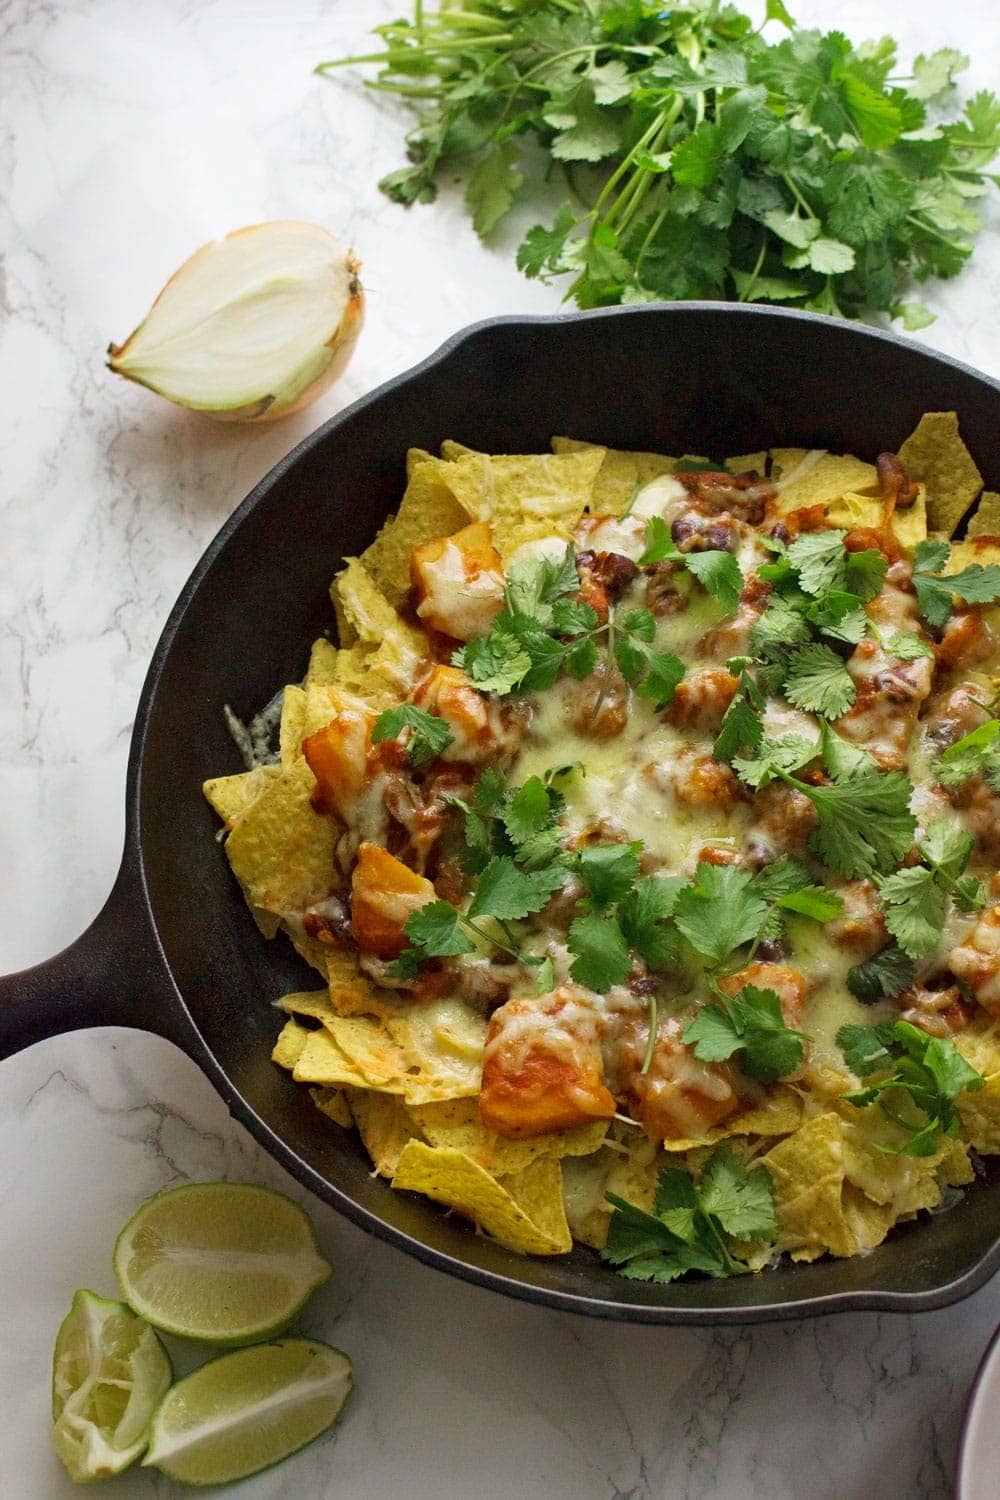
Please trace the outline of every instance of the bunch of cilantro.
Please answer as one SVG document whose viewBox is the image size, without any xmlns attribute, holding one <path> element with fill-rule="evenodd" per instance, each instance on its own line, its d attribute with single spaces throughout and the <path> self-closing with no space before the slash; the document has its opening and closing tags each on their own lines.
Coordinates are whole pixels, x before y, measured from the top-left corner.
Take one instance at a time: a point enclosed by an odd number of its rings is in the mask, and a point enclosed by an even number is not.
<svg viewBox="0 0 1000 1500">
<path fill-rule="evenodd" d="M 515 203 L 537 194 L 539 158 L 548 178 L 557 167 L 570 194 L 551 224 L 531 228 L 517 252 L 518 265 L 529 277 L 573 276 L 568 293 L 581 307 L 698 298 L 785 302 L 830 314 L 861 318 L 881 309 L 916 330 L 932 320 L 921 304 L 901 300 L 908 282 L 955 275 L 969 257 L 980 226 L 975 200 L 990 191 L 989 166 L 1000 148 L 1000 100 L 988 91 L 975 94 L 958 117 L 947 107 L 967 58 L 952 47 L 917 57 L 909 73 L 898 68 L 896 42 L 888 36 L 856 47 L 840 32 L 799 29 L 781 0 L 766 0 L 766 20 L 786 29 L 784 39 L 770 42 L 737 7 L 704 0 L 668 7 L 653 0 L 461 0 L 435 12 L 418 3 L 413 18 L 377 27 L 385 50 L 320 64 L 319 72 L 355 62 L 382 65 L 373 87 L 408 99 L 420 117 L 407 139 L 411 165 L 384 178 L 381 189 L 399 203 L 431 202 L 443 176 L 465 175 L 467 205 L 478 233 L 486 238 Z"/>
</svg>

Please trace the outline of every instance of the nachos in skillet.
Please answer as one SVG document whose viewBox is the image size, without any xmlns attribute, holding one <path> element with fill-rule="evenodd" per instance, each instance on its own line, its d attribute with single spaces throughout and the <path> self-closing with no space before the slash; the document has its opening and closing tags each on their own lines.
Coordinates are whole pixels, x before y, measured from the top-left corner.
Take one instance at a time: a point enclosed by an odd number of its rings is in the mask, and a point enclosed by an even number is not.
<svg viewBox="0 0 1000 1500">
<path fill-rule="evenodd" d="M 269 750 L 267 712 L 241 733 L 249 770 L 206 782 L 205 793 L 226 824 L 226 853 L 264 935 L 286 934 L 322 977 L 322 988 L 282 999 L 287 1018 L 272 1054 L 340 1127 L 356 1126 L 378 1172 L 461 1213 L 513 1250 L 547 1255 L 590 1244 L 629 1276 L 666 1280 L 690 1271 L 723 1276 L 760 1268 L 785 1251 L 795 1259 L 864 1254 L 899 1220 L 944 1204 L 973 1177 L 975 1153 L 1000 1152 L 1000 497 L 986 494 L 951 413 L 934 413 L 876 466 L 850 456 L 783 448 L 714 462 L 619 451 L 557 437 L 552 454 L 490 456 L 447 442 L 440 458 L 412 449 L 402 504 L 361 558 L 349 560 L 332 585 L 340 645 L 316 641 L 306 675 L 271 706 L 280 744 Z M 964 542 L 947 540 L 979 497 Z"/>
</svg>

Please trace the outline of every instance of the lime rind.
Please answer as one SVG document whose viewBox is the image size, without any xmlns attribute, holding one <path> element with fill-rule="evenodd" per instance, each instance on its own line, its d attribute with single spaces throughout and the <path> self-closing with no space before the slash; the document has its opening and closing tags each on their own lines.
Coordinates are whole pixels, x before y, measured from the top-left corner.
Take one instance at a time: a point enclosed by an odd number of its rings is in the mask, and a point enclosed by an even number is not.
<svg viewBox="0 0 1000 1500">
<path fill-rule="evenodd" d="M 146 1449 L 151 1416 L 170 1386 L 172 1372 L 169 1357 L 154 1331 L 124 1303 L 101 1297 L 85 1288 L 75 1292 L 71 1307 L 56 1336 L 52 1378 L 53 1446 L 73 1480 L 84 1482 L 111 1477 L 128 1467 Z"/>
<path fill-rule="evenodd" d="M 317 1340 L 287 1339 L 228 1352 L 179 1381 L 164 1397 L 153 1416 L 149 1446 L 142 1465 L 157 1468 L 175 1480 L 195 1486 L 219 1485 L 233 1482 L 277 1465 L 315 1440 L 338 1419 L 353 1388 L 353 1366 L 345 1353 Z"/>
</svg>

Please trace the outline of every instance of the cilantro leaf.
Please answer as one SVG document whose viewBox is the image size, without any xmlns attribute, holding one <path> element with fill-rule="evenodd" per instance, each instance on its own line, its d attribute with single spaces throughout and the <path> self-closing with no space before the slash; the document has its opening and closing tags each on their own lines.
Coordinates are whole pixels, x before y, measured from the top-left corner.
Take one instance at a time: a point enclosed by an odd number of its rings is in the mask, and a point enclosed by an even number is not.
<svg viewBox="0 0 1000 1500">
<path fill-rule="evenodd" d="M 428 903 L 411 914 L 405 925 L 404 931 L 414 948 L 419 949 L 424 956 L 444 956 L 474 952 L 475 944 L 461 928 L 459 911 L 447 901 L 437 900 Z"/>
<path fill-rule="evenodd" d="M 734 757 L 732 762 L 733 768 L 742 781 L 755 788 L 760 788 L 773 779 L 775 767 L 790 772 L 799 769 L 817 757 L 819 745 L 800 735 L 790 734 L 779 738 L 772 738 L 765 736 L 752 754 Z"/>
<path fill-rule="evenodd" d="M 702 1173 L 697 1194 L 701 1211 L 717 1220 L 724 1232 L 739 1240 L 770 1239 L 777 1234 L 771 1179 L 765 1168 L 758 1167 L 748 1171 L 731 1150 L 725 1147 L 714 1152 Z"/>
<path fill-rule="evenodd" d="M 920 865 L 902 869 L 877 881 L 883 902 L 886 927 L 904 953 L 915 959 L 923 958 L 934 950 L 940 940 L 946 914 L 946 894 L 935 881 L 933 870 Z"/>
<path fill-rule="evenodd" d="M 879 766 L 874 757 L 835 732 L 826 721 L 820 724 L 822 758 L 827 771 L 834 780 L 839 782 L 863 772 L 876 772 Z"/>
<path fill-rule="evenodd" d="M 684 555 L 683 560 L 689 572 L 699 581 L 709 594 L 718 599 L 730 613 L 737 609 L 744 584 L 743 576 L 737 559 L 730 552 L 707 550 L 702 552 L 694 552 Z"/>
<path fill-rule="evenodd" d="M 719 994 L 717 1003 L 703 1005 L 683 1033 L 683 1040 L 693 1046 L 695 1056 L 704 1061 L 723 1061 L 738 1052 L 740 1069 L 748 1076 L 762 1083 L 770 1083 L 793 1072 L 805 1056 L 802 1034 L 792 1030 L 785 1023 L 779 998 L 775 992 L 748 984 L 732 997 Z"/>
<path fill-rule="evenodd" d="M 748 668 L 744 664 L 739 670 L 737 691 L 726 710 L 713 749 L 714 758 L 721 761 L 731 761 L 742 752 L 751 754 L 756 751 L 765 737 L 761 717 L 765 704 L 764 698 Z M 736 664 L 731 661 L 730 670 Z"/>
<path fill-rule="evenodd" d="M 454 742 L 454 736 L 445 720 L 414 705 L 405 703 L 381 713 L 376 720 L 371 733 L 372 744 L 377 744 L 389 739 L 397 738 L 406 730 L 410 731 L 404 746 L 409 759 L 416 768 L 422 767 L 438 756 Z"/>
<path fill-rule="evenodd" d="M 954 595 L 970 603 L 991 602 L 1000 598 L 1000 567 L 994 564 L 984 566 L 973 564 L 954 574 L 941 573 L 951 553 L 947 543 L 928 540 L 918 543 L 915 550 L 913 581 L 920 607 L 929 624 L 935 628 L 943 628 L 952 612 Z"/>
<path fill-rule="evenodd" d="M 674 961 L 677 953 L 676 929 L 667 920 L 672 916 L 678 893 L 686 883 L 682 877 L 649 876 L 637 881 L 619 904 L 618 917 L 627 945 L 640 954 L 651 968 L 656 969 Z"/>
<path fill-rule="evenodd" d="M 843 544 L 847 533 L 841 530 L 832 529 L 800 535 L 787 549 L 788 560 L 796 570 L 800 586 L 805 592 L 814 596 L 823 596 L 844 582 L 845 553 Z"/>
<path fill-rule="evenodd" d="M 570 926 L 567 943 L 570 953 L 574 955 L 569 971 L 572 978 L 582 985 L 599 993 L 605 993 L 615 985 L 624 983 L 631 971 L 632 961 L 627 942 L 616 918 L 593 913 L 576 918 Z"/>
<path fill-rule="evenodd" d="M 843 899 L 834 892 L 821 885 L 806 884 L 779 897 L 776 904 L 782 909 L 824 923 L 835 919 L 843 913 Z"/>
<path fill-rule="evenodd" d="M 717 866 L 702 862 L 698 865 L 695 881 L 678 892 L 674 909 L 676 926 L 695 949 L 716 963 L 721 963 L 735 950 L 756 936 L 767 913 L 766 901 L 752 888 L 752 875 L 731 866 Z"/>
<path fill-rule="evenodd" d="M 916 963 L 894 944 L 890 944 L 863 962 L 852 967 L 848 972 L 846 983 L 850 993 L 864 1005 L 872 1005 L 884 998 L 888 999 L 895 998 L 913 985 L 916 975 Z"/>
<path fill-rule="evenodd" d="M 663 652 L 651 652 L 647 658 L 646 671 L 636 689 L 638 696 L 652 701 L 657 712 L 661 712 L 672 701 L 677 687 L 685 675 L 684 662 L 675 654 Z"/>
<path fill-rule="evenodd" d="M 957 1137 L 959 1126 L 954 1104 L 962 1093 L 982 1090 L 986 1080 L 968 1063 L 951 1040 L 931 1036 L 906 1021 L 898 1020 L 875 1028 L 849 1026 L 841 1028 L 836 1037 L 848 1067 L 867 1084 L 864 1088 L 844 1095 L 847 1101 L 861 1108 L 876 1102 L 903 1133 L 903 1145 L 877 1147 L 887 1154 L 922 1157 L 934 1155 L 942 1136 Z"/>
<path fill-rule="evenodd" d="M 842 716 L 855 702 L 858 690 L 841 657 L 828 646 L 818 643 L 797 648 L 788 658 L 784 680 L 784 691 L 789 700 L 798 707 L 830 719 Z"/>
<path fill-rule="evenodd" d="M 885 649 L 899 660 L 934 659 L 935 653 L 932 645 L 922 637 L 914 632 L 895 631 L 889 634 L 884 641 Z"/>
<path fill-rule="evenodd" d="M 485 692 L 506 694 L 521 684 L 532 667 L 532 658 L 504 615 L 499 615 L 487 635 L 471 641 L 454 653 L 452 662 L 464 670 L 476 687 Z"/>
<path fill-rule="evenodd" d="M 911 848 L 916 819 L 908 809 L 913 787 L 907 777 L 899 772 L 882 773 L 862 771 L 831 786 L 815 787 L 779 773 L 813 802 L 820 823 L 809 839 L 810 849 L 829 867 L 850 878 L 858 878 L 891 869 Z"/>
<path fill-rule="evenodd" d="M 590 905 L 594 910 L 601 911 L 622 900 L 631 890 L 639 874 L 638 856 L 642 845 L 637 843 L 627 844 L 612 843 L 585 847 L 574 855 L 571 867 L 585 888 Z"/>
<path fill-rule="evenodd" d="M 1000 768 L 1000 719 L 991 719 L 957 741 L 940 755 L 933 764 L 933 772 L 942 785 L 949 787 L 961 786 L 974 775 L 988 773 L 991 767 Z"/>
<path fill-rule="evenodd" d="M 751 626 L 748 641 L 748 649 L 753 655 L 767 661 L 782 662 L 790 648 L 808 642 L 811 638 L 810 625 L 804 613 L 779 594 L 772 597 L 766 610 Z"/>
<path fill-rule="evenodd" d="M 479 877 L 476 891 L 466 913 L 469 918 L 488 916 L 503 920 L 517 920 L 541 910 L 553 893 L 563 884 L 564 874 L 560 869 L 551 867 L 529 872 L 519 868 L 512 858 L 494 855 Z"/>
</svg>

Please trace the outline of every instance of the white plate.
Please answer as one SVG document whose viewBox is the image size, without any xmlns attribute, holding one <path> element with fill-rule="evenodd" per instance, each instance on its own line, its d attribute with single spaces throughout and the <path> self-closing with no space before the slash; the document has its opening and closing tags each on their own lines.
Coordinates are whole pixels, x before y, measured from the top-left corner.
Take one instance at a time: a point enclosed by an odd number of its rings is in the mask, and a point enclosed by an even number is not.
<svg viewBox="0 0 1000 1500">
<path fill-rule="evenodd" d="M 996 1500 L 1000 1473 L 1000 1351 L 1000 1329 L 997 1330 L 984 1355 L 972 1385 L 959 1447 L 956 1490 L 956 1500 Z"/>
</svg>

